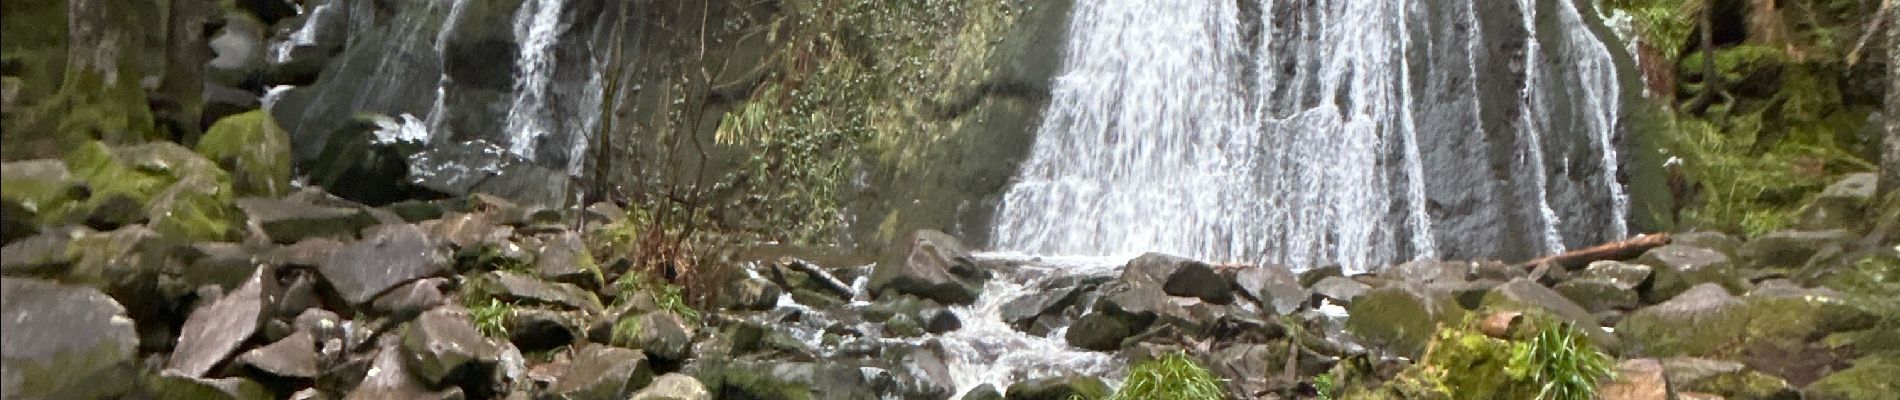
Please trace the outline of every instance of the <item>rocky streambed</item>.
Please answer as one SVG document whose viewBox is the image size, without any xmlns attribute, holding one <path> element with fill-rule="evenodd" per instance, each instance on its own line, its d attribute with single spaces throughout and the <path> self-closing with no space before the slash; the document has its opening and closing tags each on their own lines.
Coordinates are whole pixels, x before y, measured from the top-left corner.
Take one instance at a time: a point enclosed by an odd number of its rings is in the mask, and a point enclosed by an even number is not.
<svg viewBox="0 0 1900 400">
<path fill-rule="evenodd" d="M 9 398 L 177 398 L 946 399 L 1099 397 L 1122 385 L 1131 364 L 1182 353 L 1216 375 L 1229 398 L 1411 398 L 1406 376 L 1441 339 L 1440 332 L 1505 312 L 1532 315 L 1576 328 L 1594 347 L 1615 357 L 1619 375 L 1598 385 L 1603 398 L 1883 399 L 1900 365 L 1892 293 L 1900 263 L 1894 241 L 1900 209 L 1872 197 L 1871 175 L 1855 176 L 1832 187 L 1810 206 L 1800 229 L 1746 238 L 1696 232 L 1671 234 L 1672 242 L 1629 257 L 1576 265 L 1420 260 L 1358 274 L 1331 267 L 1218 264 L 1155 253 L 1114 257 L 1060 257 L 974 252 L 948 234 L 918 230 L 874 260 L 827 257 L 807 251 L 747 252 L 718 260 L 728 271 L 702 301 L 688 301 L 663 282 L 629 273 L 630 257 L 598 243 L 627 213 L 607 203 L 574 210 L 522 205 L 483 195 L 367 207 L 312 188 L 278 187 L 269 179 L 234 190 L 226 167 L 180 147 L 161 145 L 100 149 L 88 156 L 6 163 L 3 301 L 4 389 Z"/>
</svg>

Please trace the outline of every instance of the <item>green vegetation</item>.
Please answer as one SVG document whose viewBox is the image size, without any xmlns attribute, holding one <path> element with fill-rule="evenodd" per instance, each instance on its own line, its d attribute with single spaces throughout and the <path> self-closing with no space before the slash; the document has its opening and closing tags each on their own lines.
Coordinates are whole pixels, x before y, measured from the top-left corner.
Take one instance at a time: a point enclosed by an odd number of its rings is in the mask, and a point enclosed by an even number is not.
<svg viewBox="0 0 1900 400">
<path fill-rule="evenodd" d="M 644 274 L 627 274 L 622 276 L 613 284 L 618 293 L 617 298 L 619 302 L 623 303 L 643 295 L 651 298 L 658 310 L 670 312 L 683 318 L 690 324 L 698 324 L 700 320 L 700 313 L 688 303 L 685 297 L 681 286 L 672 284 L 657 282 Z"/>
<path fill-rule="evenodd" d="M 1487 398 L 1504 399 L 1548 399 L 1552 400 L 1593 399 L 1597 382 L 1612 378 L 1613 359 L 1603 353 L 1573 328 L 1546 317 L 1531 316 L 1533 323 L 1527 325 L 1536 330 L 1524 338 L 1512 340 L 1494 338 L 1477 331 L 1470 320 L 1458 327 L 1441 328 L 1418 363 L 1401 372 L 1387 388 L 1401 398 L 1467 399 Z"/>
<path fill-rule="evenodd" d="M 468 296 L 464 295 L 465 306 L 469 309 L 473 321 L 478 331 L 488 337 L 506 339 L 509 335 L 506 327 L 507 319 L 512 316 L 514 304 L 506 304 L 495 298 L 483 296 Z M 486 299 L 486 302 L 482 302 L 478 299 Z"/>
<path fill-rule="evenodd" d="M 1868 56 L 1854 51 L 1874 3 L 1833 0 L 1809 0 L 1716 2 L 1708 0 L 1603 0 L 1604 4 L 1629 14 L 1639 44 L 1638 60 L 1659 112 L 1636 127 L 1641 137 L 1681 162 L 1674 194 L 1677 229 L 1696 228 L 1754 235 L 1791 226 L 1799 204 L 1842 175 L 1876 168 L 1871 161 L 1875 141 L 1860 132 L 1879 103 L 1881 87 L 1863 83 L 1881 81 L 1881 71 L 1853 61 Z M 1704 39 L 1701 14 L 1712 6 L 1708 27 L 1732 37 Z"/>
<path fill-rule="evenodd" d="M 1174 353 L 1136 364 L 1131 369 L 1128 377 L 1120 389 L 1107 399 L 1112 400 L 1165 399 L 1194 400 L 1225 399 L 1220 379 L 1182 353 Z"/>
</svg>

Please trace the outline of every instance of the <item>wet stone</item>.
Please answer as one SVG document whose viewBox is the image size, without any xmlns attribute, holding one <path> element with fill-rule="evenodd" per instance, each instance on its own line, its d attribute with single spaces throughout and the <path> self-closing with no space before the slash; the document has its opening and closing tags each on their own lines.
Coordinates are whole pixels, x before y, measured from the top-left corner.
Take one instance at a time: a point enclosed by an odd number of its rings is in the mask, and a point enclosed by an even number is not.
<svg viewBox="0 0 1900 400">
<path fill-rule="evenodd" d="M 442 273 L 448 265 L 447 258 L 435 243 L 415 225 L 387 225 L 372 229 L 364 240 L 343 247 L 330 254 L 318 269 L 344 299 L 353 304 L 363 304 L 384 291 L 410 281 Z"/>
</svg>

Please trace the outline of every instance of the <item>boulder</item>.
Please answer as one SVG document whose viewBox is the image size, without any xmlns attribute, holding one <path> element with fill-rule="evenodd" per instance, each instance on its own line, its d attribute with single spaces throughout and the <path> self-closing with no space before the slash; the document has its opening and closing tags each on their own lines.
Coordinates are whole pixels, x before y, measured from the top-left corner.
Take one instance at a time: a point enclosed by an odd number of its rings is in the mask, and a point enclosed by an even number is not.
<svg viewBox="0 0 1900 400">
<path fill-rule="evenodd" d="M 754 277 L 743 277 L 727 281 L 724 289 L 716 293 L 714 303 L 715 307 L 728 310 L 739 311 L 764 311 L 775 307 L 782 292 L 779 286 L 766 279 Z"/>
<path fill-rule="evenodd" d="M 1670 386 L 1665 377 L 1663 365 L 1657 359 L 1627 359 L 1617 365 L 1615 379 L 1600 384 L 1597 390 L 1601 400 L 1670 400 Z"/>
<path fill-rule="evenodd" d="M 353 239 L 359 231 L 377 224 L 377 220 L 364 210 L 344 207 L 332 207 L 300 202 L 285 198 L 268 198 L 249 197 L 236 200 L 237 207 L 272 240 L 280 244 L 293 244 L 307 239 L 322 237 L 346 240 Z"/>
<path fill-rule="evenodd" d="M 1900 376 L 1900 358 L 1891 355 L 1865 357 L 1855 360 L 1849 368 L 1836 372 L 1808 385 L 1802 391 L 1806 400 L 1871 400 L 1891 398 L 1895 394 L 1900 392 L 1900 382 L 1891 377 Z"/>
<path fill-rule="evenodd" d="M 169 142 L 157 142 L 110 149 L 97 142 L 91 142 L 68 153 L 64 160 L 74 175 L 85 181 L 91 193 L 82 207 L 90 212 L 88 220 L 92 225 L 109 228 L 144 221 L 151 228 L 170 237 L 188 240 L 225 241 L 237 239 L 243 215 L 232 204 L 233 193 L 229 175 L 215 164 L 190 150 Z"/>
<path fill-rule="evenodd" d="M 1590 311 L 1570 300 L 1560 293 L 1527 278 L 1519 278 L 1493 288 L 1482 300 L 1483 308 L 1489 310 L 1511 310 L 1515 311 L 1540 310 L 1579 327 L 1582 331 L 1600 334 L 1601 330 L 1589 329 L 1595 326 L 1598 320 Z"/>
<path fill-rule="evenodd" d="M 1424 347 L 1441 323 L 1455 323 L 1463 317 L 1466 311 L 1455 302 L 1450 293 L 1409 282 L 1397 282 L 1368 292 L 1354 301 L 1347 307 L 1349 316 L 1346 322 L 1346 329 L 1371 344 L 1386 346 L 1397 354 L 1416 356 L 1422 354 Z"/>
<path fill-rule="evenodd" d="M 258 270 L 240 287 L 206 306 L 193 310 L 183 325 L 177 343 L 166 365 L 166 369 L 176 370 L 186 377 L 201 378 L 231 355 L 242 344 L 258 331 L 268 316 L 264 313 L 278 292 L 274 274 L 268 267 Z"/>
<path fill-rule="evenodd" d="M 165 370 L 148 380 L 148 390 L 155 399 L 168 400 L 265 400 L 274 398 L 270 390 L 258 382 L 241 377 L 214 378 L 192 377 L 175 370 Z"/>
<path fill-rule="evenodd" d="M 394 321 L 407 321 L 426 311 L 451 303 L 453 299 L 450 295 L 444 293 L 443 289 L 451 284 L 448 279 L 439 277 L 421 279 L 402 284 L 375 297 L 368 306 L 369 315 L 387 318 Z"/>
<path fill-rule="evenodd" d="M 1850 231 L 1837 229 L 1821 231 L 1784 231 L 1772 232 L 1752 239 L 1743 245 L 1739 251 L 1742 257 L 1750 266 L 1758 268 L 1778 267 L 1795 268 L 1805 266 L 1811 258 L 1831 246 L 1846 246 L 1858 237 Z"/>
<path fill-rule="evenodd" d="M 1313 296 L 1325 299 L 1338 304 L 1350 304 L 1357 298 L 1372 290 L 1370 286 L 1364 283 L 1348 278 L 1336 276 L 1319 279 L 1310 289 Z"/>
<path fill-rule="evenodd" d="M 691 352 L 694 328 L 678 315 L 664 311 L 652 311 L 644 314 L 624 316 L 620 322 L 616 323 L 613 342 L 617 345 L 641 349 L 654 358 L 669 361 L 682 361 L 687 359 Z"/>
<path fill-rule="evenodd" d="M 531 352 L 552 349 L 571 344 L 575 338 L 585 337 L 585 321 L 589 319 L 582 313 L 575 311 L 564 311 L 527 307 L 514 307 L 508 314 L 504 325 L 510 341 L 524 352 Z"/>
<path fill-rule="evenodd" d="M 0 333 L 0 383 L 0 391 L 12 398 L 30 399 L 83 398 L 113 398 L 131 389 L 132 365 L 138 343 L 132 320 L 128 319 L 119 303 L 97 289 L 63 285 L 48 281 L 10 277 L 0 279 Z"/>
<path fill-rule="evenodd" d="M 1768 400 L 1779 399 L 1800 399 L 1800 394 L 1783 379 L 1752 370 L 1742 363 L 1687 357 L 1673 357 L 1662 360 L 1662 367 L 1667 380 L 1673 389 L 1684 392 L 1695 392 L 1715 394 L 1729 399 Z"/>
<path fill-rule="evenodd" d="M 1105 279 L 1085 279 L 1079 276 L 1054 279 L 1039 283 L 1035 289 L 1003 305 L 1000 310 L 1003 321 L 1019 331 L 1039 336 L 1045 335 L 1059 327 L 1071 325 L 1070 321 L 1079 315 L 1081 310 L 1077 306 L 1085 298 L 1085 294 L 1100 285 Z"/>
<path fill-rule="evenodd" d="M 1719 232 L 1698 231 L 1694 232 L 1675 233 L 1670 236 L 1670 243 L 1675 244 L 1714 250 L 1735 259 L 1740 255 L 1739 250 L 1744 243 L 1733 236 Z"/>
<path fill-rule="evenodd" d="M 81 258 L 88 237 L 95 235 L 91 229 L 80 228 L 56 230 L 42 233 L 11 242 L 0 248 L 0 272 L 8 276 L 35 276 L 53 278 L 66 274 Z"/>
<path fill-rule="evenodd" d="M 1719 285 L 1705 282 L 1662 303 L 1632 312 L 1617 324 L 1616 332 L 1633 353 L 1655 357 L 1707 354 L 1722 343 L 1734 338 L 1735 329 L 1746 326 L 1748 318 L 1741 310 L 1744 303 Z"/>
<path fill-rule="evenodd" d="M 589 343 L 575 349 L 573 360 L 564 373 L 548 391 L 563 399 L 582 400 L 615 400 L 628 398 L 628 392 L 635 388 L 646 386 L 654 377 L 646 357 L 641 351 Z"/>
<path fill-rule="evenodd" d="M 1105 399 L 1113 392 L 1100 378 L 1079 376 L 1056 377 L 1025 380 L 1011 384 L 1005 392 L 1005 400 L 1084 400 Z"/>
<path fill-rule="evenodd" d="M 299 330 L 274 343 L 247 351 L 238 358 L 238 362 L 275 376 L 289 378 L 313 379 L 319 374 L 316 342 L 312 333 L 307 330 Z"/>
<path fill-rule="evenodd" d="M 1210 265 L 1195 260 L 1157 253 L 1147 253 L 1132 260 L 1125 266 L 1119 279 L 1121 283 L 1133 286 L 1157 286 L 1166 294 L 1170 296 L 1199 298 L 1204 301 L 1216 304 L 1230 304 L 1233 298 L 1232 284 L 1213 270 Z"/>
<path fill-rule="evenodd" d="M 196 151 L 228 171 L 232 171 L 232 187 L 238 195 L 253 196 L 279 196 L 290 192 L 291 162 L 289 135 L 263 110 L 254 110 L 220 119 L 210 127 L 196 145 Z"/>
<path fill-rule="evenodd" d="M 577 232 L 565 231 L 548 239 L 535 259 L 535 269 L 543 279 L 579 285 L 583 287 L 599 287 L 604 283 L 599 266 L 591 255 Z"/>
<path fill-rule="evenodd" d="M 64 225 L 84 218 L 83 201 L 90 196 L 90 191 L 83 181 L 70 172 L 63 161 L 54 159 L 7 162 L 0 166 L 0 203 L 4 203 L 4 213 L 0 213 L 0 219 L 6 220 L 7 231 L 0 233 L 8 243 L 20 238 L 34 234 L 44 227 Z"/>
<path fill-rule="evenodd" d="M 1598 261 L 1590 264 L 1582 270 L 1570 277 L 1574 280 L 1601 280 L 1623 289 L 1636 290 L 1648 283 L 1653 273 L 1653 268 L 1647 265 L 1613 261 Z"/>
<path fill-rule="evenodd" d="M 448 379 L 459 376 L 464 378 L 486 378 L 490 369 L 499 362 L 500 349 L 486 340 L 474 327 L 466 310 L 455 307 L 441 307 L 423 313 L 412 322 L 403 336 L 402 344 L 408 369 L 431 386 L 439 387 Z"/>
<path fill-rule="evenodd" d="M 367 366 L 359 384 L 349 391 L 344 400 L 404 399 L 433 400 L 448 400 L 465 398 L 461 388 L 453 387 L 436 391 L 408 368 L 404 353 L 394 341 L 386 341 L 379 345 L 373 358 Z"/>
<path fill-rule="evenodd" d="M 389 135 L 378 135 L 378 132 L 388 132 L 398 129 L 401 123 L 389 117 L 375 114 L 361 114 L 350 118 L 326 135 L 300 133 L 292 136 L 298 164 L 309 178 L 309 184 L 321 187 L 341 197 L 371 205 L 379 205 L 407 199 L 433 196 L 430 191 L 412 186 L 407 181 L 408 168 L 407 157 L 419 150 L 420 143 L 405 141 Z"/>
<path fill-rule="evenodd" d="M 712 396 L 698 380 L 688 375 L 677 373 L 669 373 L 653 379 L 653 381 L 645 387 L 633 393 L 627 400 L 712 400 Z"/>
<path fill-rule="evenodd" d="M 437 244 L 414 225 L 402 224 L 378 226 L 369 230 L 365 239 L 338 249 L 325 258 L 318 270 L 344 299 L 353 304 L 364 304 L 384 291 L 407 282 L 441 273 L 446 270 L 449 260 Z"/>
<path fill-rule="evenodd" d="M 984 383 L 964 393 L 958 400 L 1003 400 L 1004 398 L 1000 391 L 992 384 Z"/>
<path fill-rule="evenodd" d="M 569 187 L 575 184 L 566 172 L 548 168 L 521 158 L 492 143 L 480 139 L 446 143 L 435 143 L 406 157 L 407 172 L 406 181 L 411 186 L 452 197 L 461 197 L 479 193 L 497 196 L 519 204 L 555 207 L 564 206 Z M 420 121 L 408 121 L 412 125 Z"/>
<path fill-rule="evenodd" d="M 1733 272 L 1733 265 L 1728 257 L 1719 252 L 1702 248 L 1673 244 L 1651 249 L 1634 261 L 1653 268 L 1649 289 L 1642 293 L 1644 301 L 1648 303 L 1658 303 L 1672 298 L 1693 286 L 1705 283 L 1715 283 L 1738 292 L 1742 284 Z"/>
<path fill-rule="evenodd" d="M 1864 222 L 1877 215 L 1868 211 L 1875 198 L 1878 177 L 1874 172 L 1850 174 L 1826 188 L 1810 203 L 1800 211 L 1798 226 L 1805 230 L 1862 229 L 1868 225 Z"/>
<path fill-rule="evenodd" d="M 1615 310 L 1627 311 L 1639 307 L 1642 303 L 1639 295 L 1632 285 L 1628 285 L 1615 280 L 1598 278 L 1590 279 L 1570 279 L 1551 288 L 1588 312 L 1596 313 Z"/>
<path fill-rule="evenodd" d="M 1309 298 L 1307 291 L 1300 285 L 1299 280 L 1287 267 L 1279 265 L 1264 265 L 1256 267 L 1244 268 L 1236 273 L 1234 280 L 1245 295 L 1258 302 L 1264 309 L 1269 310 L 1278 315 L 1288 315 L 1299 309 Z"/>
<path fill-rule="evenodd" d="M 874 268 L 867 289 L 881 296 L 892 294 L 907 294 L 931 299 L 943 304 L 964 305 L 973 303 L 980 290 L 983 277 L 967 249 L 956 239 L 941 232 L 930 230 L 919 230 L 908 236 L 908 246 L 894 245 Z"/>
<path fill-rule="evenodd" d="M 492 271 L 479 277 L 470 287 L 482 292 L 482 296 L 496 298 L 509 303 L 550 306 L 565 309 L 598 312 L 603 309 L 602 303 L 595 294 L 573 284 L 543 281 L 539 279 L 506 271 Z"/>
</svg>

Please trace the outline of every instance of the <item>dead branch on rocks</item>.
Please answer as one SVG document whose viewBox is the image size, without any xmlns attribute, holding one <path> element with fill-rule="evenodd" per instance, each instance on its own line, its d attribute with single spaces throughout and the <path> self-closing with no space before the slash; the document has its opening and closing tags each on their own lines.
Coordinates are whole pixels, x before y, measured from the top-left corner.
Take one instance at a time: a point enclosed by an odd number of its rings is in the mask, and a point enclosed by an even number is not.
<svg viewBox="0 0 1900 400">
<path fill-rule="evenodd" d="M 1539 265 L 1548 263 L 1557 265 L 1567 269 L 1577 269 L 1596 261 L 1609 260 L 1624 260 L 1636 257 L 1651 249 L 1669 244 L 1671 240 L 1667 233 L 1641 235 L 1632 238 L 1536 259 L 1517 264 L 1521 268 L 1534 268 Z"/>
</svg>

